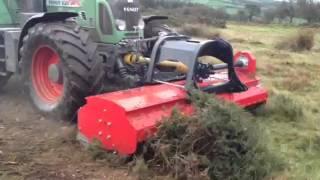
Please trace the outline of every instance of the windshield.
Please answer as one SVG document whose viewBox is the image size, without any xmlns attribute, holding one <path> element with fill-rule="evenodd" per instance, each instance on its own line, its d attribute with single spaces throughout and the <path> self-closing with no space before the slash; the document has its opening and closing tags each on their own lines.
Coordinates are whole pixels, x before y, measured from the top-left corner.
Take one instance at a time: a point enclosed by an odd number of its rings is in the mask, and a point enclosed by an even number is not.
<svg viewBox="0 0 320 180">
<path fill-rule="evenodd" d="M 117 23 L 118 21 L 125 23 L 126 27 L 125 30 L 129 31 L 133 31 L 138 29 L 137 28 L 141 19 L 139 4 L 138 0 L 109 0 L 110 6 L 112 10 L 113 15 Z"/>
</svg>

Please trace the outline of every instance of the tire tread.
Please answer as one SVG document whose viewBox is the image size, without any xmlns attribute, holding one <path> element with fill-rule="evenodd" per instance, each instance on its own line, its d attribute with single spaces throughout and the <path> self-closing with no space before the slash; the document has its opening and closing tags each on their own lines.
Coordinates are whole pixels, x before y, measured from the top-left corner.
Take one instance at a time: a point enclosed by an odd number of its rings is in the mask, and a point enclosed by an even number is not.
<svg viewBox="0 0 320 180">
<path fill-rule="evenodd" d="M 30 48 L 36 38 L 46 38 L 46 41 L 54 42 L 58 48 L 58 52 L 61 58 L 61 62 L 70 85 L 69 85 L 67 90 L 65 90 L 68 95 L 67 99 L 61 100 L 62 104 L 53 112 L 44 112 L 48 114 L 59 114 L 64 119 L 73 118 L 79 107 L 83 105 L 87 96 L 94 94 L 93 90 L 93 86 L 97 86 L 92 84 L 94 77 L 100 72 L 95 72 L 97 68 L 100 64 L 98 59 L 90 59 L 89 52 L 89 48 L 91 41 L 89 33 L 79 27 L 76 23 L 70 22 L 54 22 L 52 23 L 40 23 L 29 29 L 28 34 L 23 39 L 23 45 L 20 50 L 21 56 L 22 68 L 27 68 L 24 61 L 29 61 L 23 57 Z"/>
</svg>

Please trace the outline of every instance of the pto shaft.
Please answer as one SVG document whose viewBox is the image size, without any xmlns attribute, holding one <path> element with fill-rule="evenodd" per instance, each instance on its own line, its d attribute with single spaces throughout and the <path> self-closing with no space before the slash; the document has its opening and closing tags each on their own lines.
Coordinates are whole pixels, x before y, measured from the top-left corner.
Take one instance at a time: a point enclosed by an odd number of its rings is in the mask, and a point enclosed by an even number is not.
<svg viewBox="0 0 320 180">
<path fill-rule="evenodd" d="M 184 74 L 188 73 L 189 69 L 188 66 L 181 62 L 174 61 L 170 60 L 164 60 L 166 61 L 161 61 L 161 62 L 157 64 L 157 66 L 167 68 L 174 68 L 176 72 L 178 72 Z M 143 56 L 131 53 L 124 56 L 124 62 L 127 64 L 149 64 L 151 61 L 151 59 Z"/>
<path fill-rule="evenodd" d="M 178 61 L 166 60 L 164 61 L 162 61 L 156 65 L 159 67 L 174 68 L 176 72 L 182 73 L 183 74 L 187 74 L 189 70 L 188 66 L 183 63 Z M 151 59 L 143 56 L 131 53 L 130 53 L 124 56 L 124 62 L 131 65 L 134 64 L 149 64 L 151 61 Z M 210 67 L 210 70 L 214 71 L 226 69 L 228 68 L 228 65 L 223 63 L 221 64 L 212 64 L 207 67 Z M 243 67 L 247 65 L 247 63 L 241 60 L 238 60 L 234 65 L 234 67 Z"/>
</svg>

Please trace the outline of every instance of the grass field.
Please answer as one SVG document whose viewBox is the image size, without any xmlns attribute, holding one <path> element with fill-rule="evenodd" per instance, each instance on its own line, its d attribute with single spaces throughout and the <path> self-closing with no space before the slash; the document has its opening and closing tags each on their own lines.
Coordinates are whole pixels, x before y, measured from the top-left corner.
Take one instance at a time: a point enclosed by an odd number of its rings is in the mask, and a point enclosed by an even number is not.
<svg viewBox="0 0 320 180">
<path fill-rule="evenodd" d="M 271 96 L 267 109 L 274 109 L 270 111 L 266 111 L 266 115 L 257 117 L 257 120 L 266 132 L 266 141 L 268 148 L 282 159 L 285 164 L 285 170 L 275 175 L 278 179 L 320 179 L 320 111 L 320 36 L 319 30 L 316 30 L 316 44 L 312 51 L 307 52 L 292 52 L 288 50 L 279 50 L 274 47 L 280 40 L 296 33 L 299 29 L 295 27 L 287 27 L 276 25 L 267 26 L 261 25 L 250 25 L 230 24 L 227 29 L 219 30 L 223 37 L 231 41 L 236 50 L 248 50 L 254 53 L 258 62 L 258 73 L 262 80 L 264 86 L 269 89 Z"/>
</svg>

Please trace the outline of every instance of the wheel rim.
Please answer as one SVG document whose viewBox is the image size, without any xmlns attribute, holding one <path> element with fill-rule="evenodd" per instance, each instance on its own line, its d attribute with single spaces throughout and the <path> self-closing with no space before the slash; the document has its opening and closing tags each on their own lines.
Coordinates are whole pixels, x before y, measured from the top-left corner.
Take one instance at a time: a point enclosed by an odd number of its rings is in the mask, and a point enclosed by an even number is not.
<svg viewBox="0 0 320 180">
<path fill-rule="evenodd" d="M 59 102 L 63 95 L 63 77 L 61 82 L 55 82 L 50 79 L 49 74 L 49 69 L 51 65 L 59 66 L 60 64 L 60 57 L 58 53 L 53 49 L 47 46 L 41 46 L 36 50 L 32 60 L 32 67 L 31 71 L 33 86 L 37 96 L 39 97 L 42 102 L 51 105 L 57 104 Z M 62 72 L 60 75 L 62 76 Z"/>
</svg>

